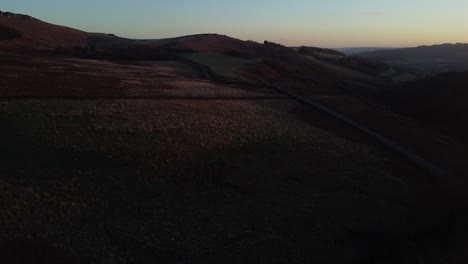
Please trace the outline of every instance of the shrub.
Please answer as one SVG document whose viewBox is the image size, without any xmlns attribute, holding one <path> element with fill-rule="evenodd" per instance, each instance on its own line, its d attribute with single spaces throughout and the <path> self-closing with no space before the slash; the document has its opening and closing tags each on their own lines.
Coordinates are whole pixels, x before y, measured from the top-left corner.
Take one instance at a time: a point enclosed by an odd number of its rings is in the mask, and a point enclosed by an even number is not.
<svg viewBox="0 0 468 264">
<path fill-rule="evenodd" d="M 0 25 L 0 41 L 5 40 L 17 39 L 22 38 L 22 33 L 15 29 L 4 25 Z"/>
</svg>

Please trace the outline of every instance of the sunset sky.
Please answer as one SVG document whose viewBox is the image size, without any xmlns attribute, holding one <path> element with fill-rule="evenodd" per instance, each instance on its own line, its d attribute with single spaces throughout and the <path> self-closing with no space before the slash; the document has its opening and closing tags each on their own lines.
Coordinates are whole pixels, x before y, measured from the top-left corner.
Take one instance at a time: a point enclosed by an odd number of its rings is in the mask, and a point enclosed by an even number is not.
<svg viewBox="0 0 468 264">
<path fill-rule="evenodd" d="M 52 23 L 69 26 L 87 31 L 111 33 L 124 37 L 141 38 L 164 38 L 199 33 L 219 33 L 242 39 L 259 41 L 268 40 L 292 46 L 299 45 L 309 45 L 327 47 L 347 47 L 370 46 L 398 47 L 453 42 L 468 42 L 468 0 L 316 0 L 294 0 L 288 1 L 280 0 L 174 0 L 170 1 L 152 0 L 35 0 L 3 0 L 0 6 L 0 10 L 27 14 Z"/>
</svg>

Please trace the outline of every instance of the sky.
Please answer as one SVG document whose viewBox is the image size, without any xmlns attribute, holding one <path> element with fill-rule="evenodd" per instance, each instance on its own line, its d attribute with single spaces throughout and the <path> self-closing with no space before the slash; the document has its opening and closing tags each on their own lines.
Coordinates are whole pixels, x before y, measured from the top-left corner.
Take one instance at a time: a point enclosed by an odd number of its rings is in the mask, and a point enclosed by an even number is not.
<svg viewBox="0 0 468 264">
<path fill-rule="evenodd" d="M 290 46 L 304 45 L 334 48 L 345 47 L 402 47 L 448 43 L 468 42 L 468 0 L 288 0 L 174 0 L 168 1 L 152 0 L 1 0 L 0 10 L 27 14 L 48 22 L 67 26 L 91 32 L 113 33 L 119 36 L 133 38 L 162 38 L 201 33 L 218 33 L 246 40 L 262 41 L 267 40 Z"/>
</svg>

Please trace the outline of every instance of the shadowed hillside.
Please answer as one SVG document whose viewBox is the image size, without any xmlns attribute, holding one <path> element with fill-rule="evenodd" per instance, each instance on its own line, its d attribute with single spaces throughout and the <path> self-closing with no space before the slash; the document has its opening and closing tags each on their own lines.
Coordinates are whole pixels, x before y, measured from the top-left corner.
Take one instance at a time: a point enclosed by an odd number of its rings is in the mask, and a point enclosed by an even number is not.
<svg viewBox="0 0 468 264">
<path fill-rule="evenodd" d="M 355 55 L 355 54 L 371 52 L 381 50 L 389 50 L 393 48 L 374 47 L 356 47 L 354 48 L 338 48 L 334 49 L 336 50 L 347 55 Z"/>
<path fill-rule="evenodd" d="M 381 99 L 391 106 L 395 110 L 411 117 L 452 136 L 468 145 L 468 88 L 468 72 L 460 72 L 458 73 L 446 73 L 386 90 L 381 96 Z"/>
<path fill-rule="evenodd" d="M 67 27 L 50 24 L 31 17 L 26 15 L 22 15 L 6 12 L 0 12 L 0 25 L 13 29 L 23 37 L 20 39 L 13 39 L 10 41 L 4 41 L 0 44 L 2 49 L 16 49 L 21 47 L 31 49 L 43 49 L 50 50 L 60 46 L 67 47 L 82 46 L 86 44 L 85 40 L 87 39 L 88 33 Z"/>
<path fill-rule="evenodd" d="M 374 60 L 381 61 L 394 66 L 422 75 L 430 75 L 444 72 L 459 71 L 464 71 L 468 70 L 468 44 L 446 44 L 430 46 L 423 46 L 412 48 L 385 50 L 381 50 L 368 53 L 360 53 L 359 56 L 370 58 Z"/>
<path fill-rule="evenodd" d="M 342 57 L 347 56 L 343 53 L 330 49 L 326 49 L 315 47 L 308 47 L 302 46 L 297 49 L 298 52 L 305 55 L 313 56 L 317 56 L 323 54 L 323 55 L 327 55 L 339 57 Z"/>
<path fill-rule="evenodd" d="M 204 34 L 185 36 L 176 38 L 158 39 L 128 39 L 119 37 L 112 35 L 98 34 L 94 33 L 87 38 L 88 47 L 70 48 L 60 48 L 56 50 L 58 53 L 86 58 L 105 59 L 130 60 L 160 60 L 175 59 L 179 54 L 190 53 L 213 52 L 219 52 L 241 54 L 241 51 L 251 48 L 258 44 L 251 42 L 247 42 L 232 38 L 227 36 L 215 34 Z"/>
<path fill-rule="evenodd" d="M 22 34 L 17 30 L 13 28 L 6 26 L 0 24 L 0 41 L 16 39 L 20 39 L 22 36 Z"/>
</svg>

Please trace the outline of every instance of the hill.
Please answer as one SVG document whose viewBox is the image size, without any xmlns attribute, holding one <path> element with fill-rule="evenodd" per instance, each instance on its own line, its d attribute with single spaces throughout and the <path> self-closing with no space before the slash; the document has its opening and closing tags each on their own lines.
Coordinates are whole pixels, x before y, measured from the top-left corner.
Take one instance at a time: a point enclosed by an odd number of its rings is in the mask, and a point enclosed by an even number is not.
<svg viewBox="0 0 468 264">
<path fill-rule="evenodd" d="M 371 47 L 355 47 L 353 48 L 335 48 L 336 51 L 343 53 L 347 55 L 355 55 L 360 53 L 364 53 L 376 51 L 381 50 L 389 50 L 394 48 Z"/>
<path fill-rule="evenodd" d="M 217 34 L 198 34 L 173 38 L 159 39 L 131 39 L 123 38 L 110 34 L 99 34 L 95 33 L 88 37 L 87 42 L 89 45 L 93 45 L 97 48 L 109 49 L 120 48 L 126 48 L 130 46 L 147 46 L 171 48 L 178 50 L 190 50 L 200 52 L 218 52 L 239 49 L 244 43 L 243 41 L 226 36 Z"/>
<path fill-rule="evenodd" d="M 423 76 L 446 72 L 459 71 L 464 71 L 468 70 L 468 44 L 457 43 L 459 44 L 447 44 L 428 46 L 422 46 L 410 48 L 386 50 L 382 50 L 365 53 L 359 53 L 358 55 L 375 60 L 380 61 L 399 68 L 416 73 Z"/>
<path fill-rule="evenodd" d="M 251 41 L 245 41 L 218 34 L 201 34 L 163 39 L 131 39 L 118 37 L 112 34 L 90 33 L 44 22 L 29 16 L 4 12 L 0 18 L 0 33 L 7 39 L 0 43 L 4 50 L 8 48 L 13 49 L 24 48 L 40 50 L 54 50 L 60 54 L 92 59 L 133 60 L 160 60 L 175 59 L 185 54 L 202 53 L 210 54 L 217 53 L 224 54 L 225 61 L 232 57 L 232 61 L 247 60 L 251 62 L 242 64 L 230 63 L 232 69 L 224 69 L 223 72 L 230 72 L 229 76 L 224 76 L 244 82 L 283 85 L 287 83 L 304 86 L 334 86 L 329 80 L 337 78 L 330 76 L 339 76 L 339 78 L 360 82 L 377 84 L 392 83 L 400 73 L 382 65 L 378 65 L 356 58 L 348 58 L 341 53 L 326 49 L 301 47 L 295 51 L 286 47 L 268 42 L 262 44 Z M 315 79 L 315 85 L 305 79 Z M 202 56 L 196 57 L 203 60 Z"/>
<path fill-rule="evenodd" d="M 86 45 L 86 39 L 89 35 L 88 33 L 78 30 L 62 26 L 55 25 L 41 21 L 35 18 L 26 15 L 16 14 L 8 12 L 0 12 L 0 34 L 4 36 L 8 30 L 10 35 L 13 29 L 17 36 L 21 36 L 21 38 L 7 38 L 3 37 L 0 43 L 0 48 L 4 50 L 7 49 L 16 49 L 21 48 L 34 49 L 51 50 L 60 46 L 67 47 L 82 46 Z"/>
<path fill-rule="evenodd" d="M 468 91 L 466 88 L 468 85 L 468 72 L 455 72 L 451 73 L 446 73 L 423 79 L 416 82 L 412 82 L 386 90 L 381 95 L 381 99 L 389 105 L 396 111 L 412 117 L 428 126 L 435 128 L 447 134 L 468 145 L 468 107 L 467 103 L 468 97 Z"/>
<path fill-rule="evenodd" d="M 320 48 L 316 47 L 310 47 L 302 46 L 296 49 L 299 53 L 307 55 L 312 55 L 310 56 L 317 55 L 321 55 L 319 54 L 334 56 L 342 57 L 346 55 L 345 54 L 335 50 L 329 49 Z"/>
<path fill-rule="evenodd" d="M 397 81 L 402 72 L 391 68 L 381 63 L 355 57 L 348 57 L 343 54 L 333 50 L 308 47 L 293 49 L 267 41 L 262 44 L 252 41 L 245 41 L 218 34 L 201 34 L 164 39 L 145 39 L 141 40 L 121 38 L 114 35 L 98 34 L 93 34 L 87 38 L 88 47 L 58 48 L 57 52 L 62 54 L 94 59 L 143 60 L 164 60 L 184 57 L 210 67 L 217 74 L 217 78 L 246 83 L 269 85 L 282 85 L 310 87 L 327 87 L 332 90 L 337 89 L 337 82 L 329 80 L 345 80 L 382 85 L 387 85 Z M 311 78 L 315 82 L 310 82 Z"/>
<path fill-rule="evenodd" d="M 239 54 L 243 50 L 247 49 L 258 44 L 251 42 L 246 42 L 226 36 L 217 34 L 201 34 L 185 36 L 175 38 L 159 39 L 130 39 L 118 37 L 110 34 L 100 34 L 94 33 L 88 37 L 86 41 L 89 48 L 85 50 L 81 49 L 70 49 L 60 50 L 60 53 L 65 53 L 71 55 L 92 58 L 123 59 L 137 60 L 154 59 L 166 59 L 170 58 L 174 59 L 178 54 L 189 53 L 218 52 Z"/>
</svg>

